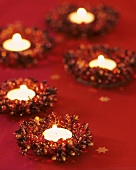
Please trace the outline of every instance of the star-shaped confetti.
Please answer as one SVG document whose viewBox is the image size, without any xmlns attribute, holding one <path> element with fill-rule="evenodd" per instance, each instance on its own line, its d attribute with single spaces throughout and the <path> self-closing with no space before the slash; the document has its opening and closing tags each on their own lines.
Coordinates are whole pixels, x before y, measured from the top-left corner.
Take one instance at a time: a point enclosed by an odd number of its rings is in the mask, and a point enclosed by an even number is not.
<svg viewBox="0 0 136 170">
<path fill-rule="evenodd" d="M 109 97 L 103 96 L 98 99 L 102 102 L 107 102 L 111 99 Z"/>
<path fill-rule="evenodd" d="M 60 75 L 58 74 L 54 74 L 49 77 L 53 80 L 57 80 L 60 79 Z"/>
<path fill-rule="evenodd" d="M 99 153 L 105 153 L 109 150 L 105 147 L 99 147 L 99 148 L 95 150 Z"/>
</svg>

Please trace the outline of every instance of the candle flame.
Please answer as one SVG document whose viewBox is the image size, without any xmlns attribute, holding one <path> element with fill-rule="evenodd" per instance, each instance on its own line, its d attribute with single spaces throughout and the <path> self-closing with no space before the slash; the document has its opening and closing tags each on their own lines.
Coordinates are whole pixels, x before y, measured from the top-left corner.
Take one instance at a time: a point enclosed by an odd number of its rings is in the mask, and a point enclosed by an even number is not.
<svg viewBox="0 0 136 170">
<path fill-rule="evenodd" d="M 77 15 L 80 17 L 84 17 L 87 13 L 85 9 L 83 8 L 79 8 L 77 11 Z"/>
<path fill-rule="evenodd" d="M 57 129 L 57 125 L 54 124 L 52 127 L 54 130 Z"/>
<path fill-rule="evenodd" d="M 52 129 L 55 133 L 57 136 L 57 125 L 54 124 L 52 127 Z"/>
<path fill-rule="evenodd" d="M 99 55 L 98 58 L 98 64 L 101 65 L 105 62 L 105 59 L 103 55 Z"/>
<path fill-rule="evenodd" d="M 20 85 L 20 90 L 23 92 L 28 90 L 28 87 L 25 85 Z"/>
<path fill-rule="evenodd" d="M 12 37 L 13 42 L 18 42 L 22 40 L 22 38 L 20 34 L 19 33 L 15 33 Z"/>
</svg>

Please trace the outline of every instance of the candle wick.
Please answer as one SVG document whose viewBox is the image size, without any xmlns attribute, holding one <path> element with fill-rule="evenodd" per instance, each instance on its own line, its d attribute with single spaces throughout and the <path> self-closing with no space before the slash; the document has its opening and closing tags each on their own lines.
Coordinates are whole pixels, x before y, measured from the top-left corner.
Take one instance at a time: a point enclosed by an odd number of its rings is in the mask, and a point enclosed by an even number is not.
<svg viewBox="0 0 136 170">
<path fill-rule="evenodd" d="M 29 100 L 31 100 L 30 96 L 28 96 Z"/>
</svg>

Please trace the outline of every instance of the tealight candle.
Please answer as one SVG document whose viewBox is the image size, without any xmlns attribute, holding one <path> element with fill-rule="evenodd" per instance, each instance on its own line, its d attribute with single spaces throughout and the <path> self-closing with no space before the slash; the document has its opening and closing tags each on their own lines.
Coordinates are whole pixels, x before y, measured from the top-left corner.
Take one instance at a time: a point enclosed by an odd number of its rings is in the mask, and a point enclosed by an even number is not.
<svg viewBox="0 0 136 170">
<path fill-rule="evenodd" d="M 31 45 L 30 41 L 26 40 L 27 39 L 22 39 L 21 35 L 18 33 L 17 33 L 13 35 L 12 38 L 13 39 L 9 39 L 3 42 L 3 48 L 10 51 L 16 51 L 16 52 L 25 50 L 29 49 Z"/>
<path fill-rule="evenodd" d="M 20 88 L 15 89 L 11 90 L 7 93 L 7 97 L 11 100 L 15 100 L 16 99 L 21 100 L 25 100 L 26 101 L 33 98 L 35 96 L 35 92 L 33 90 L 29 89 L 28 89 L 26 85 L 21 85 Z"/>
<path fill-rule="evenodd" d="M 75 12 L 73 12 L 68 15 L 68 19 L 72 22 L 78 24 L 79 24 L 83 23 L 88 24 L 94 21 L 95 17 L 93 13 L 87 12 L 84 8 L 80 8 Z"/>
<path fill-rule="evenodd" d="M 115 61 L 111 59 L 106 58 L 105 59 L 103 55 L 99 55 L 98 58 L 98 59 L 93 60 L 89 62 L 89 65 L 91 68 L 96 67 L 105 68 L 106 69 L 113 70 L 117 65 Z"/>
<path fill-rule="evenodd" d="M 60 139 L 63 138 L 61 139 L 65 140 L 72 137 L 72 132 L 66 129 L 62 128 L 57 128 L 57 126 L 55 125 L 53 125 L 52 128 L 48 129 L 43 132 L 44 138 L 47 140 L 56 142 Z"/>
</svg>

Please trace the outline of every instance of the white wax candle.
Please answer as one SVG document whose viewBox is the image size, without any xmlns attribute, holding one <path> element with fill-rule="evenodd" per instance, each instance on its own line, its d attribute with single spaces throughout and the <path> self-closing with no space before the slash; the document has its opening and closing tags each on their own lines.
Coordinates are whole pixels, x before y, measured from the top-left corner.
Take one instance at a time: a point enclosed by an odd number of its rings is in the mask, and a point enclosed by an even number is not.
<svg viewBox="0 0 136 170">
<path fill-rule="evenodd" d="M 16 99 L 21 100 L 25 100 L 26 101 L 33 98 L 35 96 L 35 92 L 33 90 L 29 89 L 28 89 L 26 85 L 21 85 L 20 88 L 14 89 L 8 92 L 7 94 L 7 98 L 9 98 L 11 100 L 15 100 Z"/>
<path fill-rule="evenodd" d="M 65 140 L 72 137 L 72 132 L 66 129 L 62 128 L 57 128 L 57 126 L 55 125 L 53 125 L 52 128 L 48 129 L 43 132 L 44 138 L 47 140 L 56 142 L 60 139 L 63 138 L 61 139 Z"/>
<path fill-rule="evenodd" d="M 72 22 L 78 24 L 79 24 L 83 23 L 88 24 L 94 21 L 95 17 L 93 13 L 87 12 L 84 8 L 80 8 L 75 12 L 73 12 L 68 15 L 68 19 Z"/>
<path fill-rule="evenodd" d="M 104 57 L 103 55 L 99 55 L 98 58 L 98 59 L 93 60 L 89 62 L 89 65 L 92 69 L 94 67 L 98 67 L 107 69 L 112 70 L 117 66 L 116 62 L 114 60 L 105 58 Z"/>
<path fill-rule="evenodd" d="M 12 38 L 13 39 L 9 39 L 3 42 L 3 48 L 10 51 L 16 51 L 16 52 L 25 50 L 30 48 L 31 44 L 30 41 L 26 40 L 27 39 L 22 39 L 21 35 L 17 33 L 13 35 Z"/>
</svg>

